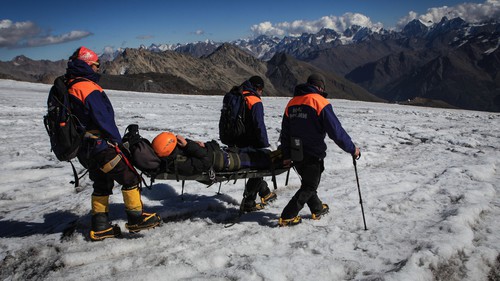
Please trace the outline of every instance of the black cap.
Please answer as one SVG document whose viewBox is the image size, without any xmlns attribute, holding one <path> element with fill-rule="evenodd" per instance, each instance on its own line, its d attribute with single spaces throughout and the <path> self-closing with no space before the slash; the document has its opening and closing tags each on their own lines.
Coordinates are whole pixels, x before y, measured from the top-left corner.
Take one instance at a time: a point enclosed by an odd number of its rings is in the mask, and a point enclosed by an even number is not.
<svg viewBox="0 0 500 281">
<path fill-rule="evenodd" d="M 262 90 L 264 87 L 264 80 L 259 76 L 252 76 L 249 80 L 249 81 L 252 85 L 252 86 L 258 90 Z"/>
<path fill-rule="evenodd" d="M 307 80 L 307 83 L 321 88 L 324 90 L 325 90 L 325 85 L 323 76 L 319 74 L 313 74 L 309 76 Z"/>
</svg>

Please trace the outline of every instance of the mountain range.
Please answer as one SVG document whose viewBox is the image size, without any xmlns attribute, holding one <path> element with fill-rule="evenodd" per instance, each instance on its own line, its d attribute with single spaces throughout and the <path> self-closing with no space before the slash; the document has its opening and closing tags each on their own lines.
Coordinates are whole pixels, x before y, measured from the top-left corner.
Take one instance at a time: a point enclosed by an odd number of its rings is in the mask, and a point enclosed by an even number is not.
<svg viewBox="0 0 500 281">
<path fill-rule="evenodd" d="M 209 41 L 175 45 L 155 44 L 148 47 L 130 48 L 102 54 L 102 83 L 104 88 L 140 91 L 192 94 L 222 94 L 252 75 L 261 75 L 266 81 L 265 95 L 274 96 L 291 96 L 296 84 L 304 82 L 308 75 L 314 72 L 321 73 L 327 81 L 326 87 L 330 97 L 370 101 L 382 101 L 500 112 L 500 77 L 498 72 L 500 68 L 500 24 L 495 21 L 480 23 L 469 23 L 459 18 L 449 19 L 445 17 L 438 23 L 428 23 L 417 20 L 410 21 L 401 31 L 352 26 L 341 33 L 325 28 L 314 34 L 305 33 L 300 36 L 279 38 L 262 35 L 252 40 L 239 40 L 231 42 L 215 42 Z M 5 78 L 48 83 L 65 71 L 65 61 L 36 61 L 20 56 L 9 62 L 0 62 L 0 78 Z"/>
</svg>

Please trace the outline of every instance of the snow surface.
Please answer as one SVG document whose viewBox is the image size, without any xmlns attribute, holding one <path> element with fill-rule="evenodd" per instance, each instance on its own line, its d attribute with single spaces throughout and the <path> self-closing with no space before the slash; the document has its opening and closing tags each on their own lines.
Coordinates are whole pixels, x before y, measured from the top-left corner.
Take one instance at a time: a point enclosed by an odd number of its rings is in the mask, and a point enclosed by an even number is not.
<svg viewBox="0 0 500 281">
<path fill-rule="evenodd" d="M 221 195 L 217 195 L 218 186 L 208 187 L 196 182 L 187 182 L 184 197 L 180 196 L 181 184 L 175 181 L 158 180 L 151 190 L 143 189 L 145 210 L 157 212 L 167 221 L 161 227 L 136 234 L 124 233 L 123 238 L 94 242 L 88 240 L 91 182 L 86 175 L 79 190 L 68 183 L 72 178 L 71 165 L 56 160 L 50 149 L 42 118 L 46 111 L 46 101 L 49 85 L 0 80 L 0 126 L 2 130 L 0 156 L 0 280 L 7 280 L 375 280 L 499 280 L 500 276 L 500 197 L 500 115 L 496 113 L 427 108 L 338 100 L 331 101 L 338 117 L 355 142 L 362 150 L 362 157 L 357 164 L 368 230 L 364 230 L 352 159 L 329 139 L 325 169 L 318 193 L 321 199 L 330 205 L 331 213 L 318 221 L 312 221 L 307 206 L 302 211 L 303 223 L 291 228 L 275 227 L 281 211 L 300 185 L 297 175 L 291 172 L 289 186 L 284 186 L 285 175 L 278 176 L 278 200 L 263 211 L 244 215 L 239 223 L 227 228 L 227 222 L 236 216 L 243 191 L 244 181 L 222 184 Z M 108 90 L 121 132 L 131 123 L 139 124 L 143 136 L 151 139 L 161 131 L 169 130 L 193 139 L 206 141 L 216 139 L 221 96 L 188 96 L 114 91 Z M 273 149 L 277 146 L 282 113 L 288 99 L 264 97 L 267 126 Z M 119 186 L 111 198 L 110 215 L 123 231 L 126 220 Z"/>
</svg>

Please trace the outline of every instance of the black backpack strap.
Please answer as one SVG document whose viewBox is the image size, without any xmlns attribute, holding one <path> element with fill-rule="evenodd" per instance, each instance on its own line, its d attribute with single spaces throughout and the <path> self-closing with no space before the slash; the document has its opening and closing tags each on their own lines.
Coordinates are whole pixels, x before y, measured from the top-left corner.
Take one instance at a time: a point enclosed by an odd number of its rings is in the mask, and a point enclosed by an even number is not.
<svg viewBox="0 0 500 281">
<path fill-rule="evenodd" d="M 85 176 L 88 172 L 90 170 L 86 169 L 85 173 L 80 176 L 78 176 L 78 174 L 74 165 L 71 160 L 67 161 L 71 164 L 73 172 L 74 178 L 74 180 L 69 182 L 71 183 L 72 185 L 73 183 L 75 188 L 79 187 L 79 180 Z"/>
<path fill-rule="evenodd" d="M 140 176 L 142 183 L 146 187 L 151 190 L 154 183 L 155 177 L 157 175 L 147 175 L 150 176 L 150 182 L 149 186 L 143 176 L 143 174 L 145 173 L 141 172 Z"/>
<path fill-rule="evenodd" d="M 69 79 L 67 80 L 66 81 L 67 88 L 69 89 L 74 85 L 79 82 L 86 81 L 90 81 L 90 80 L 80 77 L 76 77 L 78 78 L 74 78 L 71 82 L 68 83 Z"/>
<path fill-rule="evenodd" d="M 245 124 L 247 108 L 247 102 L 246 95 L 243 95 L 241 87 L 240 86 L 238 90 L 241 95 L 242 95 L 243 101 L 241 106 L 244 108 L 240 109 L 241 111 L 241 115 L 244 122 L 244 124 Z"/>
<path fill-rule="evenodd" d="M 79 178 L 74 165 L 71 161 L 67 161 L 71 164 L 73 172 L 74 178 L 74 180 L 75 188 L 79 186 Z"/>
</svg>

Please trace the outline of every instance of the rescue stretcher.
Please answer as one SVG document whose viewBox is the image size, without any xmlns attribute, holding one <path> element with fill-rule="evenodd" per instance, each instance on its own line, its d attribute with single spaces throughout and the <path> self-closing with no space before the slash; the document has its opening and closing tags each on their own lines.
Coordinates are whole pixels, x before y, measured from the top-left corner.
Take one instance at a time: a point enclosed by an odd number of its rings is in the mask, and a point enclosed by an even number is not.
<svg viewBox="0 0 500 281">
<path fill-rule="evenodd" d="M 164 180 L 174 180 L 182 182 L 182 195 L 184 191 L 185 181 L 197 181 L 204 184 L 208 185 L 207 187 L 219 182 L 219 192 L 220 194 L 220 189 L 223 182 L 227 182 L 234 181 L 235 184 L 238 179 L 256 178 L 259 177 L 272 177 L 273 186 L 276 191 L 277 187 L 276 176 L 282 174 L 286 172 L 287 173 L 286 177 L 285 186 L 288 185 L 289 174 L 290 172 L 290 168 L 279 168 L 275 169 L 259 170 L 247 168 L 248 169 L 242 169 L 235 171 L 222 171 L 214 172 L 216 171 L 204 172 L 200 174 L 186 176 L 180 175 L 173 173 L 161 173 L 155 176 L 155 179 Z"/>
</svg>

